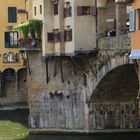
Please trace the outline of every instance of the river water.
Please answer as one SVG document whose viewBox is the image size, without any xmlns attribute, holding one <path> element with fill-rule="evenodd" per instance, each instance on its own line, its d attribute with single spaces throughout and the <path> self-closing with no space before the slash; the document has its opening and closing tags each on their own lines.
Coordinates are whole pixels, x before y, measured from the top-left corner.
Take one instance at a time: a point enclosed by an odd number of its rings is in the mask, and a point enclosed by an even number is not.
<svg viewBox="0 0 140 140">
<path fill-rule="evenodd" d="M 28 132 L 27 126 L 28 114 L 29 114 L 28 110 L 16 110 L 14 111 L 0 111 L 0 140 L 86 140 L 84 139 L 89 140 L 140 140 L 140 135 L 139 133 L 135 133 L 115 134 L 103 134 L 85 135 L 51 135 L 39 134 L 29 135 Z"/>
</svg>

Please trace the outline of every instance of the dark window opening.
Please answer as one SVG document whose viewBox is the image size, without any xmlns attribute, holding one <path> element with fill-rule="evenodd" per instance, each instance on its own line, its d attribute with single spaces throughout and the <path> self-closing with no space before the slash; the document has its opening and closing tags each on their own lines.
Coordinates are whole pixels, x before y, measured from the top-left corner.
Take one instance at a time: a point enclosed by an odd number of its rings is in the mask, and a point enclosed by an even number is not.
<svg viewBox="0 0 140 140">
<path fill-rule="evenodd" d="M 15 7 L 8 7 L 8 23 L 16 23 L 17 21 L 17 8 Z"/>
<path fill-rule="evenodd" d="M 37 14 L 36 7 L 34 7 L 34 15 L 36 15 Z"/>
<path fill-rule="evenodd" d="M 4 71 L 4 79 L 9 81 L 10 80 L 16 80 L 16 75 L 14 70 L 12 69 L 8 69 Z"/>
<path fill-rule="evenodd" d="M 77 15 L 80 16 L 85 15 L 89 15 L 96 16 L 96 7 L 94 6 L 78 6 L 77 9 Z"/>
<path fill-rule="evenodd" d="M 60 42 L 61 38 L 61 32 L 60 34 L 59 30 L 55 29 L 57 30 L 54 30 L 54 32 L 48 32 L 47 39 L 48 37 L 48 42 L 52 43 L 56 42 Z"/>
<path fill-rule="evenodd" d="M 53 32 L 49 32 L 47 33 L 48 35 L 47 34 L 48 42 L 53 43 L 54 41 L 54 33 Z"/>
<path fill-rule="evenodd" d="M 40 5 L 40 14 L 42 14 L 42 5 Z"/>
<path fill-rule="evenodd" d="M 54 15 L 58 15 L 58 3 L 54 3 Z"/>
</svg>

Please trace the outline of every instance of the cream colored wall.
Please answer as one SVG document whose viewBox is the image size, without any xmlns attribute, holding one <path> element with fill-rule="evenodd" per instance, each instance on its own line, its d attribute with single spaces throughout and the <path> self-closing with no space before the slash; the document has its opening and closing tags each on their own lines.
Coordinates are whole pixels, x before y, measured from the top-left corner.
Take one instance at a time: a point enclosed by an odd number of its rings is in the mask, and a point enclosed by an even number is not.
<svg viewBox="0 0 140 140">
<path fill-rule="evenodd" d="M 32 19 L 33 13 L 32 6 L 33 0 L 27 0 L 26 3 L 26 9 L 28 13 L 28 19 Z"/>
<path fill-rule="evenodd" d="M 37 7 L 37 15 L 33 18 L 42 19 L 44 23 L 43 32 L 43 46 L 42 44 L 43 50 L 43 55 L 45 56 L 46 54 L 49 55 L 64 53 L 67 55 L 73 55 L 75 51 L 76 50 L 80 50 L 81 47 L 82 49 L 83 50 L 91 50 L 96 47 L 96 35 L 95 20 L 95 16 L 89 16 L 91 15 L 83 16 L 77 16 L 77 6 L 90 6 L 95 5 L 95 1 L 93 0 L 70 0 L 72 1 L 67 0 L 63 0 L 59 1 L 59 14 L 54 16 L 53 11 L 53 5 L 51 0 L 46 0 L 48 1 L 42 0 L 37 0 L 39 1 L 33 0 L 33 7 L 36 6 L 36 7 L 40 5 L 42 2 L 44 9 L 44 15 L 39 15 L 38 13 L 39 9 Z M 62 40 L 61 42 L 53 43 L 48 43 L 47 38 L 47 32 L 52 32 L 52 30 L 57 28 L 60 29 L 61 33 Z M 63 15 L 64 2 L 70 2 L 72 7 L 72 17 L 68 17 L 64 18 Z M 72 36 L 72 41 L 66 42 L 64 42 L 64 30 L 66 29 L 67 25 L 70 25 L 70 27 L 72 30 L 73 35 Z"/>
<path fill-rule="evenodd" d="M 0 25 L 0 51 L 1 49 L 0 54 L 0 71 L 2 71 L 6 69 L 7 68 L 12 68 L 16 70 L 17 70 L 23 67 L 23 61 L 21 57 L 20 58 L 20 62 L 18 63 L 3 63 L 3 54 L 6 53 L 10 52 L 10 51 L 15 53 L 19 53 L 19 49 L 17 48 L 5 48 L 5 44 L 4 33 L 5 31 L 9 31 L 8 30 L 7 26 L 13 26 L 18 23 L 20 23 L 26 20 L 26 15 L 24 14 L 18 14 L 17 17 L 17 23 L 8 23 L 8 7 L 17 7 L 17 9 L 25 9 L 25 1 L 23 0 L 1 0 L 0 3 L 0 18 L 1 16 Z"/>
<path fill-rule="evenodd" d="M 107 0 L 97 0 L 97 7 L 100 8 L 105 8 L 106 6 Z"/>
<path fill-rule="evenodd" d="M 74 39 L 75 41 L 74 36 L 74 7 L 73 9 L 74 5 L 74 0 L 71 0 L 70 3 L 70 4 L 72 8 L 72 16 L 71 17 L 67 17 L 64 19 L 65 21 L 64 29 L 67 29 L 68 24 L 72 30 L 72 41 L 69 41 L 65 42 L 65 53 L 69 55 L 73 55 L 75 50 L 74 45 Z M 69 2 L 69 0 L 65 0 L 65 2 Z"/>
<path fill-rule="evenodd" d="M 77 16 L 77 6 L 93 6 L 95 5 L 95 1 L 93 0 L 77 0 L 73 2 L 75 3 L 74 6 L 74 12 L 75 10 L 74 15 L 74 36 L 75 40 L 74 41 L 75 49 L 76 51 L 81 50 L 91 50 L 96 47 L 96 20 L 95 16 L 88 15 L 82 16 Z"/>
</svg>

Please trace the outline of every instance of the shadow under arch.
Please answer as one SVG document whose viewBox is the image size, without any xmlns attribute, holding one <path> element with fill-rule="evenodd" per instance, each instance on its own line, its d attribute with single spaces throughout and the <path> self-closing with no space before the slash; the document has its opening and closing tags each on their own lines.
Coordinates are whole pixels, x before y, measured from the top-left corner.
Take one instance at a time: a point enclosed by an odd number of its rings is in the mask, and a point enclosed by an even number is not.
<svg viewBox="0 0 140 140">
<path fill-rule="evenodd" d="M 3 71 L 4 80 L 16 80 L 16 74 L 15 70 L 11 68 L 8 68 Z"/>
<path fill-rule="evenodd" d="M 116 129 L 124 128 L 122 129 L 129 128 L 137 128 L 138 126 L 138 121 L 136 121 L 138 118 L 138 106 L 137 99 L 136 99 L 138 94 L 139 84 L 138 78 L 135 70 L 134 65 L 126 64 L 127 65 L 122 65 L 114 69 L 107 73 L 107 75 L 103 77 L 92 94 L 90 99 L 89 108 L 89 127 L 92 129 L 113 129 L 118 128 Z"/>
<path fill-rule="evenodd" d="M 22 68 L 17 71 L 18 79 L 18 88 L 19 90 L 23 90 L 27 88 L 27 83 L 26 85 L 27 81 L 27 69 L 26 68 Z"/>
</svg>

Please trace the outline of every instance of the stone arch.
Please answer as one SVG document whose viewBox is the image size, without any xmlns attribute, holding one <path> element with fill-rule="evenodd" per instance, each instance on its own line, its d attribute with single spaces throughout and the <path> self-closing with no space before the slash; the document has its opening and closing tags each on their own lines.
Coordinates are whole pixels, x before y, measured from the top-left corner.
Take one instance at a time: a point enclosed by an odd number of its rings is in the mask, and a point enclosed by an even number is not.
<svg viewBox="0 0 140 140">
<path fill-rule="evenodd" d="M 122 56 L 116 55 L 115 57 L 110 59 L 103 65 L 99 66 L 100 68 L 96 71 L 96 75 L 94 75 L 91 73 L 88 74 L 87 79 L 87 83 L 89 83 L 91 84 L 87 84 L 87 85 L 86 89 L 88 93 L 87 97 L 88 101 L 89 101 L 94 90 L 98 84 L 104 77 L 106 75 L 111 71 L 116 68 L 123 65 L 128 64 L 129 64 L 128 56 L 126 55 Z"/>
<path fill-rule="evenodd" d="M 126 64 L 117 67 L 107 73 L 100 81 L 93 92 L 90 99 L 89 106 L 89 127 L 92 129 L 105 129 L 110 128 L 108 129 L 117 128 L 117 129 L 124 128 L 137 128 L 138 126 L 138 121 L 136 121 L 138 117 L 138 106 L 136 98 L 138 93 L 139 84 L 138 83 L 138 78 L 133 64 Z M 106 84 L 106 86 L 102 85 L 102 83 Z M 111 80 L 112 81 L 108 82 L 110 78 Z M 118 72 L 118 76 L 117 74 L 114 73 Z M 113 76 L 113 72 L 115 76 Z M 104 88 L 107 87 L 109 88 Z"/>
</svg>

